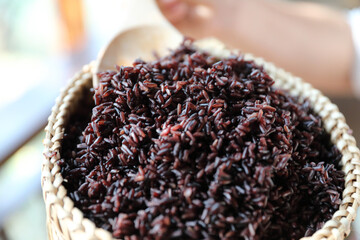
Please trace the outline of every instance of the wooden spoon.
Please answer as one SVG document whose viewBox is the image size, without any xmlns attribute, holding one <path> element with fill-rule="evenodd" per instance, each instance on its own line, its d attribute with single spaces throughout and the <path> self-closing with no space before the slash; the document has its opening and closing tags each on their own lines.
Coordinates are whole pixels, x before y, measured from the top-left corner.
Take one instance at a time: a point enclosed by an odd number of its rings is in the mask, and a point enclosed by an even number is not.
<svg viewBox="0 0 360 240">
<path fill-rule="evenodd" d="M 93 86 L 96 87 L 99 81 L 97 75 L 98 72 L 115 69 L 115 65 L 130 65 L 135 59 L 140 58 L 144 60 L 150 60 L 154 58 L 154 51 L 160 56 L 165 55 L 170 48 L 176 48 L 183 41 L 183 37 L 180 32 L 171 25 L 162 14 L 157 6 L 155 0 L 128 0 L 124 2 L 124 9 L 128 10 L 129 16 L 126 23 L 122 23 L 123 27 L 105 47 L 100 52 L 97 59 L 93 73 Z"/>
</svg>

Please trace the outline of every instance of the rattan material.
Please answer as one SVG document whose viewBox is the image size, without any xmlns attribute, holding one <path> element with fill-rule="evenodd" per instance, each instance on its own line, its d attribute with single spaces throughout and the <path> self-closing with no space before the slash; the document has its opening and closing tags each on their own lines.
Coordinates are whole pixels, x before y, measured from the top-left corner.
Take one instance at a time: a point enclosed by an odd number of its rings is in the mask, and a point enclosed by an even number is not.
<svg viewBox="0 0 360 240">
<path fill-rule="evenodd" d="M 93 222 L 85 218 L 80 210 L 74 207 L 74 203 L 66 194 L 66 190 L 62 184 L 63 179 L 60 173 L 60 168 L 56 163 L 60 156 L 61 140 L 69 117 L 76 109 L 83 90 L 89 88 L 91 83 L 91 65 L 84 67 L 80 73 L 76 74 L 68 85 L 57 99 L 45 129 L 46 135 L 44 142 L 45 149 L 44 154 L 45 158 L 42 164 L 42 182 L 43 195 L 46 206 L 48 235 L 50 239 L 101 239 L 105 240 L 112 239 L 111 233 L 105 230 L 96 227 Z M 314 89 L 311 85 L 263 60 L 246 54 L 245 59 L 253 59 L 258 65 L 263 65 L 265 69 L 276 82 L 276 86 L 289 91 L 293 96 L 297 96 L 301 99 L 308 98 L 314 110 L 322 117 L 325 128 L 331 135 L 332 142 L 338 147 L 342 154 L 342 163 L 345 174 L 345 189 L 342 196 L 342 202 L 340 208 L 326 224 L 312 236 L 301 240 L 344 239 L 350 232 L 350 226 L 356 215 L 356 211 L 359 205 L 360 193 L 360 152 L 356 145 L 355 139 L 349 133 L 349 128 L 343 115 L 334 104 L 318 90 Z M 215 39 L 196 42 L 199 49 L 208 51 L 215 56 L 222 57 L 229 56 L 231 52 Z"/>
</svg>

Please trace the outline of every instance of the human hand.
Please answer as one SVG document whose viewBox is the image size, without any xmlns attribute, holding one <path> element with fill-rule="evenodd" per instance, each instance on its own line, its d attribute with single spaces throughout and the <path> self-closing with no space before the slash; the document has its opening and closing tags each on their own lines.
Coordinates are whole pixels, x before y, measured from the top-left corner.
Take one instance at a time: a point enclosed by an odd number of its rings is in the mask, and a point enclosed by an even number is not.
<svg viewBox="0 0 360 240">
<path fill-rule="evenodd" d="M 236 31 L 232 28 L 237 21 L 237 17 L 240 13 L 241 5 L 243 1 L 225 0 L 220 1 L 216 0 L 157 0 L 160 9 L 166 18 L 186 36 L 192 37 L 196 39 L 213 36 L 226 43 L 231 43 L 231 37 L 233 40 Z"/>
</svg>

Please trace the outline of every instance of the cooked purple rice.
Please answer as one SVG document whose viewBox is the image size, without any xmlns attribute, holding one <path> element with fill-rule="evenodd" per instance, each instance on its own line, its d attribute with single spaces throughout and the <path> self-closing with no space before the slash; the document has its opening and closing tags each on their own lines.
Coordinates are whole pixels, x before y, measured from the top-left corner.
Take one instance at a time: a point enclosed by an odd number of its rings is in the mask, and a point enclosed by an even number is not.
<svg viewBox="0 0 360 240">
<path fill-rule="evenodd" d="M 85 114 L 77 114 L 66 129 L 60 162 L 61 170 L 69 196 L 88 218 L 94 221 L 97 226 L 111 231 L 114 237 L 129 239 L 296 239 L 310 235 L 324 224 L 339 207 L 344 186 L 344 174 L 339 168 L 340 152 L 330 141 L 320 118 L 311 109 L 308 102 L 300 103 L 285 92 L 272 87 L 274 82 L 262 68 L 240 56 L 235 56 L 220 60 L 205 53 L 198 53 L 188 40 L 168 56 L 152 62 L 135 61 L 132 67 L 118 67 L 116 71 L 100 73 L 100 85 L 95 91 L 91 119 L 84 120 Z"/>
</svg>

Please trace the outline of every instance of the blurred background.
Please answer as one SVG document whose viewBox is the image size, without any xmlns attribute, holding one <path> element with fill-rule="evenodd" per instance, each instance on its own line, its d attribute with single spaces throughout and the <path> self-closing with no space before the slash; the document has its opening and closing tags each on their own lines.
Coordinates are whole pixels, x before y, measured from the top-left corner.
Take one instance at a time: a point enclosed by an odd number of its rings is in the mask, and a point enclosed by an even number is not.
<svg viewBox="0 0 360 240">
<path fill-rule="evenodd" d="M 124 0 L 104 0 L 100 1 L 86 0 L 0 0 L 0 130 L 0 240 L 11 239 L 47 239 L 45 224 L 45 211 L 41 193 L 40 180 L 40 171 L 42 159 L 42 140 L 44 136 L 43 130 L 55 99 L 74 73 L 80 70 L 82 66 L 95 59 L 100 49 L 120 27 L 121 23 L 128 15 L 124 6 Z M 360 109 L 360 101 L 348 95 L 348 97 L 332 97 L 333 101 L 337 104 L 346 117 L 349 125 L 353 130 L 356 139 L 360 139 L 360 113 L 353 109 Z M 318 2 L 340 9 L 348 9 L 360 6 L 360 0 L 318 0 Z M 350 238 L 355 239 L 360 239 L 360 235 L 356 238 L 356 231 L 360 231 L 360 220 Z"/>
</svg>

